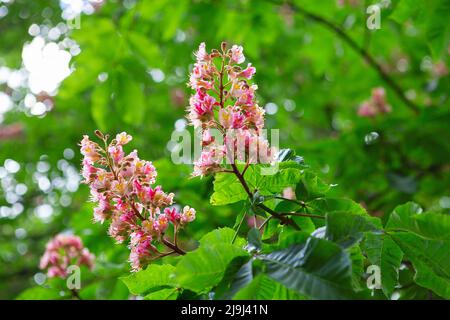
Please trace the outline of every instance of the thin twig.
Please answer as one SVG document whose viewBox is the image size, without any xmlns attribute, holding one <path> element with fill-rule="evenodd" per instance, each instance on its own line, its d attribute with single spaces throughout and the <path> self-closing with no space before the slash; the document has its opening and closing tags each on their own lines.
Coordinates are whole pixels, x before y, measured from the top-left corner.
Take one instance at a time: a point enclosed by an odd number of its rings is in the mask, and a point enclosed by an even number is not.
<svg viewBox="0 0 450 320">
<path fill-rule="evenodd" d="M 271 214 L 270 216 L 263 221 L 263 223 L 259 226 L 258 230 L 261 231 L 264 227 L 273 217 Z"/>
<path fill-rule="evenodd" d="M 165 239 L 162 235 L 161 239 L 162 243 L 177 253 L 181 255 L 185 255 L 186 253 L 185 251 L 180 248 L 176 245 L 172 243 L 169 240 Z"/>
<path fill-rule="evenodd" d="M 232 240 L 232 244 L 234 243 L 237 237 L 239 231 L 245 218 L 247 213 L 245 211 L 243 215 L 243 216 L 237 228 Z"/>
<path fill-rule="evenodd" d="M 306 217 L 322 219 L 325 219 L 325 217 L 323 216 L 312 214 L 305 213 L 293 212 L 286 212 L 284 213 L 279 213 L 282 215 L 288 215 L 295 216 Z"/>
<path fill-rule="evenodd" d="M 306 203 L 303 201 L 295 199 L 291 199 L 280 196 L 276 196 L 273 198 L 278 199 L 280 199 L 286 201 L 297 203 L 299 205 L 304 208 L 305 206 L 306 208 Z"/>
</svg>

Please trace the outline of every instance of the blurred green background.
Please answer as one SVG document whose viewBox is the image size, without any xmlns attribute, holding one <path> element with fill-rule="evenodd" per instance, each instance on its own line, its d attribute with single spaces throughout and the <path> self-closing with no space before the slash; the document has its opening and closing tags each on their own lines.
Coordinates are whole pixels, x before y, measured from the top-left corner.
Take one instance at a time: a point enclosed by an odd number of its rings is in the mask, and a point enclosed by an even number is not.
<svg viewBox="0 0 450 320">
<path fill-rule="evenodd" d="M 218 226 L 232 226 L 240 207 L 212 207 L 209 203 L 212 179 L 189 179 L 191 166 L 172 164 L 170 156 L 172 131 L 185 129 L 184 115 L 190 93 L 186 87 L 195 49 L 204 41 L 209 49 L 219 46 L 221 41 L 243 45 L 247 60 L 257 68 L 258 100 L 267 112 L 266 127 L 280 129 L 281 148 L 292 148 L 327 181 L 335 184 L 334 194 L 360 201 L 372 215 L 382 216 L 399 204 L 412 200 L 430 210 L 450 208 L 450 105 L 449 100 L 450 4 L 448 0 L 418 1 L 401 0 L 397 1 L 331 0 L 320 1 L 214 0 L 37 1 L 21 0 L 0 0 L 0 299 L 12 299 L 25 289 L 45 282 L 45 276 L 37 266 L 49 238 L 60 232 L 72 232 L 81 236 L 85 244 L 97 257 L 97 268 L 82 280 L 88 288 L 87 298 L 123 299 L 128 297 L 128 289 L 116 278 L 129 270 L 126 246 L 115 245 L 106 233 L 107 226 L 91 223 L 93 205 L 88 202 L 88 187 L 80 184 L 78 143 L 84 134 L 92 134 L 98 128 L 113 134 L 127 130 L 134 138 L 130 147 L 138 149 L 141 158 L 154 161 L 159 173 L 157 182 L 176 194 L 177 202 L 197 208 L 197 219 L 184 234 L 184 240 L 195 239 Z M 392 112 L 369 118 L 358 116 L 358 109 L 376 87 L 384 87 Z M 375 4 L 381 9 L 380 29 L 368 30 L 366 7 Z"/>
</svg>

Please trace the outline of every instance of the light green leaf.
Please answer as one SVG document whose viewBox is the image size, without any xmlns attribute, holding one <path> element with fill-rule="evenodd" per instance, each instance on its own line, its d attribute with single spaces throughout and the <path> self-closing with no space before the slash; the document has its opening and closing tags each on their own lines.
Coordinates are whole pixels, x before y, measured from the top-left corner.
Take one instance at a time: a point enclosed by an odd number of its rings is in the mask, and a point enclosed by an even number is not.
<svg viewBox="0 0 450 320">
<path fill-rule="evenodd" d="M 148 294 L 143 298 L 146 300 L 176 300 L 178 296 L 179 292 L 179 288 L 166 288 Z"/>
<path fill-rule="evenodd" d="M 175 286 L 175 283 L 173 275 L 176 267 L 167 264 L 163 265 L 150 264 L 146 269 L 137 272 L 125 277 L 120 278 L 125 284 L 128 288 L 131 293 L 135 295 L 142 295 L 146 293 L 165 286 Z"/>
<path fill-rule="evenodd" d="M 38 287 L 34 287 L 27 289 L 21 293 L 19 295 L 16 299 L 19 300 L 56 300 L 64 298 L 58 293 L 60 292 L 56 289 L 51 288 L 47 288 L 40 286 L 36 286 Z"/>
<path fill-rule="evenodd" d="M 234 244 L 231 243 L 235 233 L 234 229 L 226 228 L 220 228 L 209 233 L 202 237 L 200 241 L 200 245 L 198 249 L 187 253 L 178 263 L 175 271 L 177 283 L 182 287 L 195 292 L 204 293 L 209 291 L 222 280 L 229 264 L 235 259 L 239 257 L 247 257 L 248 253 L 243 248 L 245 241 L 239 238 L 237 238 Z"/>
</svg>

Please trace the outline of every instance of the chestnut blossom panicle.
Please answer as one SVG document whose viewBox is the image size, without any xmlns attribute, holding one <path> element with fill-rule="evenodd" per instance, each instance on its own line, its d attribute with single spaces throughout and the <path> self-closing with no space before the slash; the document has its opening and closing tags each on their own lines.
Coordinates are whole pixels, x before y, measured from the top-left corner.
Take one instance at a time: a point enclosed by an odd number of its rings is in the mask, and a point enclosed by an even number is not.
<svg viewBox="0 0 450 320">
<path fill-rule="evenodd" d="M 384 88 L 380 87 L 372 89 L 371 98 L 368 100 L 363 102 L 359 107 L 358 111 L 358 115 L 362 117 L 374 117 L 380 114 L 390 113 L 392 110 L 391 106 L 386 102 L 386 96 Z"/>
<path fill-rule="evenodd" d="M 68 267 L 72 265 L 82 266 L 83 265 L 91 269 L 93 269 L 95 257 L 88 249 L 84 247 L 82 241 L 78 236 L 62 234 L 58 234 L 47 243 L 45 253 L 41 258 L 39 268 L 47 271 L 48 278 L 57 277 L 65 278 L 68 274 Z"/>
<path fill-rule="evenodd" d="M 242 46 L 234 45 L 227 49 L 227 43 L 222 43 L 221 50 L 213 49 L 210 53 L 206 49 L 205 43 L 201 43 L 198 50 L 195 54 L 196 60 L 188 84 L 195 92 L 190 98 L 187 118 L 192 126 L 203 129 L 202 152 L 198 160 L 194 162 L 194 176 L 204 176 L 221 170 L 224 160 L 233 163 L 238 160 L 253 163 L 270 163 L 274 159 L 275 149 L 269 146 L 267 139 L 261 133 L 264 127 L 264 109 L 259 106 L 256 100 L 257 85 L 250 82 L 257 71 L 249 62 L 246 67 L 242 66 L 245 61 L 244 50 Z M 215 140 L 208 131 L 213 128 L 223 134 L 222 141 Z M 252 153 L 251 148 L 257 151 Z M 241 140 L 241 145 L 237 145 Z"/>
<path fill-rule="evenodd" d="M 151 162 L 139 158 L 136 150 L 126 154 L 123 149 L 133 138 L 123 131 L 108 143 L 109 137 L 97 130 L 96 134 L 103 142 L 102 146 L 85 136 L 80 144 L 83 156 L 81 172 L 84 178 L 84 182 L 90 186 L 91 200 L 97 204 L 94 210 L 94 221 L 102 223 L 110 220 L 108 234 L 119 243 L 123 243 L 129 240 L 130 260 L 133 271 L 139 270 L 151 261 L 165 255 L 182 252 L 177 245 L 175 240 L 173 244 L 164 237 L 169 225 L 173 226 L 174 239 L 176 239 L 176 233 L 188 223 L 195 219 L 195 209 L 179 211 L 174 205 L 174 194 L 165 192 L 160 185 L 155 186 L 157 171 Z M 161 243 L 172 251 L 163 252 L 159 251 L 157 246 Z M 203 56 L 200 51 L 197 56 Z"/>
</svg>

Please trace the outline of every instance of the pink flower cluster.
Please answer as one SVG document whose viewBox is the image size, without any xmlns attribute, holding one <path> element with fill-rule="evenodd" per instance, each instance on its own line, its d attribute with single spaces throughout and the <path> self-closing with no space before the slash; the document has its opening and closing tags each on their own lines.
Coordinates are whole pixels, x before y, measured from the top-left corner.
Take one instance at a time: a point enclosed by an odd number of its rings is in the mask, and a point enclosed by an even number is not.
<svg viewBox="0 0 450 320">
<path fill-rule="evenodd" d="M 97 130 L 96 135 L 103 140 L 104 147 L 90 140 L 88 136 L 84 136 L 81 142 L 81 152 L 84 156 L 82 170 L 85 184 L 89 184 L 92 198 L 97 205 L 94 209 L 94 220 L 102 223 L 106 220 L 110 220 L 109 233 L 119 244 L 129 239 L 130 260 L 133 270 L 138 270 L 154 259 L 172 253 L 179 252 L 177 245 L 164 238 L 167 229 L 171 223 L 174 228 L 174 240 L 178 231 L 188 223 L 195 219 L 195 209 L 186 206 L 179 212 L 173 205 L 174 194 L 164 192 L 161 186 L 151 186 L 156 182 L 157 171 L 151 162 L 139 159 L 136 149 L 126 155 L 122 147 L 132 140 L 131 136 L 124 132 L 116 135 L 115 139 L 108 143 L 109 135 L 104 135 Z M 176 251 L 160 252 L 155 243 L 159 241 Z"/>
<path fill-rule="evenodd" d="M 385 90 L 381 86 L 376 88 L 372 89 L 372 94 L 370 100 L 363 102 L 360 106 L 358 110 L 358 115 L 362 117 L 373 117 L 379 114 L 390 113 L 392 109 L 390 105 L 386 103 Z"/>
<path fill-rule="evenodd" d="M 78 236 L 62 234 L 59 234 L 53 238 L 47 243 L 45 252 L 40 261 L 40 269 L 44 270 L 48 268 L 47 273 L 48 277 L 59 277 L 64 278 L 68 275 L 67 270 L 70 265 L 75 265 L 79 266 L 84 265 L 92 269 L 94 264 L 94 255 L 90 253 L 88 249 L 84 247 L 82 241 Z"/>
<path fill-rule="evenodd" d="M 196 92 L 191 96 L 187 117 L 192 125 L 203 130 L 202 137 L 202 143 L 203 149 L 200 157 L 194 164 L 194 176 L 201 176 L 220 171 L 225 157 L 228 163 L 233 163 L 237 160 L 253 163 L 270 163 L 273 159 L 274 153 L 267 140 L 261 133 L 264 126 L 264 110 L 256 102 L 255 93 L 257 86 L 249 82 L 257 70 L 250 63 L 244 68 L 240 66 L 245 60 L 242 46 L 234 45 L 228 49 L 226 43 L 222 43 L 221 51 L 214 49 L 209 54 L 205 48 L 205 44 L 201 43 L 198 50 L 195 54 L 196 62 L 191 73 L 189 85 Z M 214 129 L 222 135 L 220 141 L 211 134 Z"/>
</svg>

